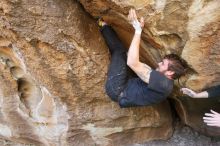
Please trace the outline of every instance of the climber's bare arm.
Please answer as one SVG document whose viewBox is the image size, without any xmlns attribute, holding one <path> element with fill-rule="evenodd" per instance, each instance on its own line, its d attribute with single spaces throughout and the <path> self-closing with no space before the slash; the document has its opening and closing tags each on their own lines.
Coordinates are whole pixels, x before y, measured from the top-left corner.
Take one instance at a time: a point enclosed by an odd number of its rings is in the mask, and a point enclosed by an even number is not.
<svg viewBox="0 0 220 146">
<path fill-rule="evenodd" d="M 132 41 L 128 52 L 127 65 L 141 78 L 144 82 L 149 83 L 149 81 L 151 69 L 149 66 L 139 61 L 139 49 L 140 39 L 140 35 L 136 34 L 135 34 Z"/>
<path fill-rule="evenodd" d="M 131 22 L 135 30 L 135 34 L 134 35 L 130 46 L 128 52 L 127 65 L 141 78 L 144 82 L 149 83 L 149 81 L 151 69 L 149 66 L 141 62 L 140 63 L 139 56 L 139 49 L 141 37 L 141 33 L 142 29 L 144 26 L 144 19 L 142 18 L 141 17 L 140 22 L 138 21 L 135 10 L 133 9 L 132 8 L 129 12 L 128 18 Z"/>
<path fill-rule="evenodd" d="M 209 96 L 207 91 L 198 92 L 198 93 L 188 88 L 181 88 L 181 90 L 183 93 L 184 94 L 185 94 L 193 98 L 208 98 Z"/>
</svg>

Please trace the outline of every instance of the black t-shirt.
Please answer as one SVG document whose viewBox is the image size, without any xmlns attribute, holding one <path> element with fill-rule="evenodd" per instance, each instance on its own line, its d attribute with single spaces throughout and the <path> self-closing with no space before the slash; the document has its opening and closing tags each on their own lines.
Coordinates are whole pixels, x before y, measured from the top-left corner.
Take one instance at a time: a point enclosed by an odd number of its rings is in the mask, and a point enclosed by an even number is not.
<svg viewBox="0 0 220 146">
<path fill-rule="evenodd" d="M 168 78 L 159 72 L 154 70 L 153 70 L 150 75 L 149 84 L 146 83 L 139 78 L 137 78 L 129 79 L 127 86 L 123 92 L 123 94 L 121 98 L 119 99 L 119 103 L 120 107 L 125 107 L 142 106 L 155 104 L 160 102 L 166 99 L 166 98 L 171 92 L 173 88 L 173 80 L 168 79 Z"/>
<path fill-rule="evenodd" d="M 220 85 L 212 87 L 208 89 L 207 90 L 209 99 L 210 98 L 220 98 Z"/>
</svg>

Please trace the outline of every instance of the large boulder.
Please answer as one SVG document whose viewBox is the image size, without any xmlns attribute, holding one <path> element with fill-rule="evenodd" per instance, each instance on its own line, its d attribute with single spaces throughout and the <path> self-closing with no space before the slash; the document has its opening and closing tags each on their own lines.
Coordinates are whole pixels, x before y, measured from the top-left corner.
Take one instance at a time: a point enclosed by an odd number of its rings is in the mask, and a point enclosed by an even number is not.
<svg viewBox="0 0 220 146">
<path fill-rule="evenodd" d="M 157 62 L 161 59 L 164 54 L 171 53 L 176 53 L 182 56 L 188 63 L 193 70 L 184 78 L 180 80 L 181 85 L 191 88 L 199 92 L 200 91 L 215 85 L 220 84 L 220 14 L 220 0 L 214 0 L 209 1 L 205 0 L 187 0 L 183 1 L 175 0 L 148 0 L 150 1 L 140 0 L 136 1 L 132 0 L 96 1 L 98 0 L 80 0 L 86 10 L 95 17 L 102 16 L 107 22 L 113 26 L 120 36 L 124 43 L 128 46 L 133 34 L 133 30 L 126 17 L 130 8 L 135 8 L 139 17 L 145 17 L 145 26 L 142 34 L 141 53 L 142 61 L 149 64 L 153 67 L 155 67 Z M 185 97 L 181 97 L 180 93 L 178 93 L 179 89 L 177 88 L 173 97 L 177 112 L 183 121 L 195 129 L 208 135 L 219 136 L 219 130 L 213 130 L 213 127 L 205 126 L 202 120 L 205 112 L 209 112 L 209 109 L 214 109 L 220 113 L 220 109 L 216 108 L 219 103 L 215 100 L 205 99 L 207 100 L 195 100 Z M 178 84 L 175 84 L 179 87 L 182 87 Z"/>
<path fill-rule="evenodd" d="M 103 39 L 93 18 L 87 14 L 78 2 L 70 0 L 0 0 L 0 69 L 0 136 L 5 139 L 20 143 L 31 143 L 37 145 L 74 145 L 78 146 L 85 145 L 91 146 L 98 145 L 125 145 L 135 143 L 140 143 L 148 140 L 159 139 L 168 139 L 172 134 L 172 118 L 169 103 L 166 101 L 156 106 L 121 109 L 118 104 L 110 100 L 105 93 L 104 85 L 109 61 L 109 56 L 108 49 Z M 132 34 L 125 31 L 131 30 L 130 26 L 125 19 L 119 22 L 128 26 L 120 32 L 120 37 L 123 33 L 130 34 L 123 41 L 128 44 Z M 148 54 L 148 61 L 153 64 L 155 61 L 155 49 L 151 47 L 152 54 Z M 147 28 L 145 31 L 145 41 L 148 41 Z M 153 41 L 152 35 L 152 44 L 157 46 L 158 42 Z M 145 42 L 141 46 L 150 46 L 150 44 Z M 117 9 L 127 13 L 127 9 Z M 115 19 L 116 15 L 112 15 L 111 19 Z"/>
</svg>

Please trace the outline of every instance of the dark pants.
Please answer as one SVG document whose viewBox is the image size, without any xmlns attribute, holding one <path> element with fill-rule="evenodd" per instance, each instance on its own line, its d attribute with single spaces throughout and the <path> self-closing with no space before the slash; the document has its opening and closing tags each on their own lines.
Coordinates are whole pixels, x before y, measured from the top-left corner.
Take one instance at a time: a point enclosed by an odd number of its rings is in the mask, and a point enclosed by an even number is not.
<svg viewBox="0 0 220 146">
<path fill-rule="evenodd" d="M 102 27 L 101 32 L 109 48 L 111 55 L 111 60 L 108 71 L 106 84 L 105 86 L 107 95 L 114 101 L 118 101 L 119 96 L 126 86 L 129 76 L 128 72 L 130 72 L 130 70 L 127 65 L 127 60 L 126 49 L 123 45 L 115 32 L 110 26 L 106 25 Z"/>
</svg>

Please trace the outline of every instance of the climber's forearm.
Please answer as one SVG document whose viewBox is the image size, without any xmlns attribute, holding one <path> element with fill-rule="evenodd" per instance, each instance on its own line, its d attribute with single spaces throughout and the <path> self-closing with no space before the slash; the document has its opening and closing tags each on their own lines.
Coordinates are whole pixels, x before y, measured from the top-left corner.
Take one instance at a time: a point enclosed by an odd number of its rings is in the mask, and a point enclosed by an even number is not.
<svg viewBox="0 0 220 146">
<path fill-rule="evenodd" d="M 181 88 L 181 90 L 183 93 L 184 94 L 185 94 L 193 98 L 208 98 L 209 96 L 209 95 L 207 91 L 203 91 L 198 93 L 188 88 Z"/>
<path fill-rule="evenodd" d="M 207 91 L 203 91 L 195 94 L 195 98 L 208 98 L 208 92 Z"/>
<path fill-rule="evenodd" d="M 139 60 L 139 48 L 141 36 L 141 34 L 137 34 L 135 33 L 134 35 L 130 46 L 128 52 L 127 65 L 129 66 L 133 66 L 137 65 L 140 61 Z"/>
</svg>

